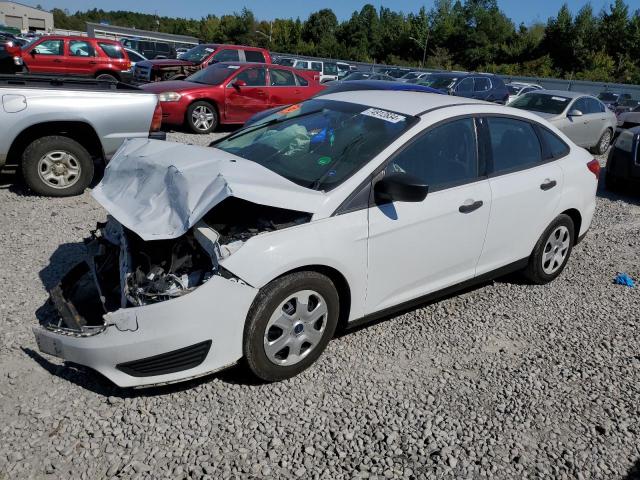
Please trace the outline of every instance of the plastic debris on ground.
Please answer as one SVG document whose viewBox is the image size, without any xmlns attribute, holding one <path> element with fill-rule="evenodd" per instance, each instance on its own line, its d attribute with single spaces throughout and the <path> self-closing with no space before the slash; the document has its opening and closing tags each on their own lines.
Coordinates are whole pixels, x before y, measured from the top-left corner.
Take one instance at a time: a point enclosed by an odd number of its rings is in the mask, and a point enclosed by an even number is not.
<svg viewBox="0 0 640 480">
<path fill-rule="evenodd" d="M 615 278 L 614 280 L 614 284 L 619 285 L 630 287 L 630 288 L 635 287 L 635 283 L 634 281 L 628 274 L 624 273 L 618 273 Z"/>
</svg>

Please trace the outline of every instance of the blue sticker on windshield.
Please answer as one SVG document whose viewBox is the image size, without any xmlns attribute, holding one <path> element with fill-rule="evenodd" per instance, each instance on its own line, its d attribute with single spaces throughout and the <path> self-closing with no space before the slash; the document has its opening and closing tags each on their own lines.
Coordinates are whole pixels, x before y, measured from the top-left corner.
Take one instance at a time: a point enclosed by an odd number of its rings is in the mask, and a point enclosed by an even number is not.
<svg viewBox="0 0 640 480">
<path fill-rule="evenodd" d="M 331 170 L 326 174 L 329 176 L 334 176 L 336 175 L 336 171 L 335 170 Z"/>
</svg>

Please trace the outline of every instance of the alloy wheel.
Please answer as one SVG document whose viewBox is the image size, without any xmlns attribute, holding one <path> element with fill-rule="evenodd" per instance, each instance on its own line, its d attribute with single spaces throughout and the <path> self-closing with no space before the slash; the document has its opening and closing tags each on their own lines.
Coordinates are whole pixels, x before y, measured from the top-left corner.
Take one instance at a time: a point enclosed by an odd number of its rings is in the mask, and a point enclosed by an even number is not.
<svg viewBox="0 0 640 480">
<path fill-rule="evenodd" d="M 211 108 L 201 105 L 193 109 L 192 114 L 192 122 L 195 128 L 201 131 L 207 131 L 212 127 L 214 119 L 214 114 Z"/>
</svg>

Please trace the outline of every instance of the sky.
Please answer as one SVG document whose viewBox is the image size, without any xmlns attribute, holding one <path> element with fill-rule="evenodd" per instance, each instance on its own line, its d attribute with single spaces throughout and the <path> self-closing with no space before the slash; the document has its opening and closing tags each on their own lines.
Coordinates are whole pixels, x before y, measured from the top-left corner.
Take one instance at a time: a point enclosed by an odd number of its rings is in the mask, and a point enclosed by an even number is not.
<svg viewBox="0 0 640 480">
<path fill-rule="evenodd" d="M 331 8 L 340 20 L 348 19 L 354 10 L 359 10 L 365 3 L 370 3 L 378 7 L 383 6 L 406 13 L 418 11 L 421 6 L 432 7 L 433 0 L 286 0 L 191 0 L 180 2 L 173 0 L 139 0 L 135 2 L 128 0 L 17 0 L 21 3 L 33 5 L 40 4 L 46 9 L 58 8 L 67 9 L 72 12 L 94 8 L 101 8 L 105 10 L 130 10 L 166 16 L 172 16 L 199 18 L 208 14 L 222 15 L 241 10 L 244 5 L 253 11 L 258 20 L 277 18 L 299 17 L 304 20 L 312 12 L 325 8 Z M 499 6 L 517 25 L 523 22 L 528 25 L 537 21 L 546 22 L 548 18 L 555 15 L 563 2 L 556 0 L 498 0 Z M 574 13 L 590 2 L 596 13 L 614 0 L 565 0 Z M 625 0 L 632 10 L 640 9 L 640 0 Z"/>
</svg>

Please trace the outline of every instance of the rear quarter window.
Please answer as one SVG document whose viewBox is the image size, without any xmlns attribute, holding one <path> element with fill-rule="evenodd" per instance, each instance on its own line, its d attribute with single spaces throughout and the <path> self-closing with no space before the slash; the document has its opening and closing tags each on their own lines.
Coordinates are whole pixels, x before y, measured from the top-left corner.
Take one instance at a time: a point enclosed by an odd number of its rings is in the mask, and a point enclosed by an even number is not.
<svg viewBox="0 0 640 480">
<path fill-rule="evenodd" d="M 569 146 L 555 134 L 543 127 L 539 127 L 539 133 L 546 149 L 545 155 L 545 159 L 557 159 L 566 156 L 570 150 Z"/>
<path fill-rule="evenodd" d="M 118 45 L 109 43 L 98 42 L 98 44 L 106 56 L 113 59 L 125 59 L 124 53 L 124 49 Z"/>
<path fill-rule="evenodd" d="M 245 57 L 247 62 L 252 63 L 265 63 L 265 59 L 263 53 L 259 51 L 254 51 L 249 50 L 245 51 Z"/>
</svg>

